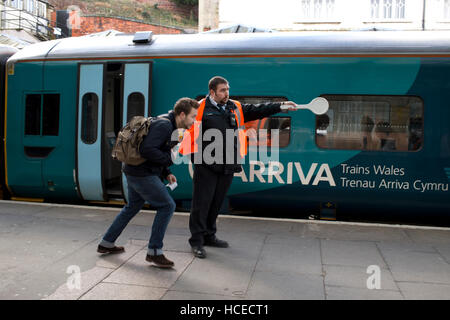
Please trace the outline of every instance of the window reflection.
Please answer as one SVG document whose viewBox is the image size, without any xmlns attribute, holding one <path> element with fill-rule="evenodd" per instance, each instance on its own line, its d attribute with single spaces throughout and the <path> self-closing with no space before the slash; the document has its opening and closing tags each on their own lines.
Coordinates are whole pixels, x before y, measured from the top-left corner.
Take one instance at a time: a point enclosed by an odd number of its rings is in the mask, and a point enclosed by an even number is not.
<svg viewBox="0 0 450 320">
<path fill-rule="evenodd" d="M 318 147 L 328 149 L 339 149 L 381 151 L 415 151 L 421 148 L 423 141 L 423 102 L 419 97 L 397 96 L 358 96 L 326 95 L 322 96 L 329 101 L 330 107 L 326 115 L 316 116 L 316 142 Z"/>
<path fill-rule="evenodd" d="M 86 93 L 82 99 L 82 115 L 81 134 L 81 138 L 83 142 L 87 144 L 91 144 L 95 143 L 97 139 L 98 123 L 98 96 L 94 93 Z"/>
<path fill-rule="evenodd" d="M 138 92 L 132 92 L 128 97 L 127 121 L 128 122 L 135 116 L 144 116 L 145 112 L 145 98 L 143 94 Z"/>
</svg>

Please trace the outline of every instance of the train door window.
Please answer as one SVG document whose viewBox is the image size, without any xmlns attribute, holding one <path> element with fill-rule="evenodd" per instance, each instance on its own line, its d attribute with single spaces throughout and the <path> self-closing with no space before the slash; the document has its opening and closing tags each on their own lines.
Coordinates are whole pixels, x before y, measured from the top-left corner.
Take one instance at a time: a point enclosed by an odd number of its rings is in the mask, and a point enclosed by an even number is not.
<svg viewBox="0 0 450 320">
<path fill-rule="evenodd" d="M 330 106 L 327 114 L 316 116 L 316 143 L 319 148 L 330 149 L 364 150 L 373 151 L 417 151 L 422 147 L 423 139 L 423 102 L 419 97 L 407 96 L 378 96 L 344 95 L 324 95 Z"/>
<path fill-rule="evenodd" d="M 59 125 L 60 103 L 60 94 L 43 94 L 43 110 L 42 131 L 43 129 L 42 135 L 57 136 L 59 131 Z"/>
<path fill-rule="evenodd" d="M 59 124 L 60 94 L 26 94 L 25 111 L 25 135 L 30 135 L 57 136 L 59 131 Z M 42 111 L 41 106 L 43 106 Z"/>
<path fill-rule="evenodd" d="M 86 93 L 82 99 L 82 113 L 81 134 L 81 138 L 83 142 L 87 144 L 91 144 L 95 143 L 97 139 L 98 123 L 98 96 L 94 93 Z"/>
<path fill-rule="evenodd" d="M 128 97 L 127 121 L 127 122 L 131 120 L 134 116 L 144 116 L 145 112 L 145 98 L 143 94 L 139 92 L 132 92 Z"/>
<path fill-rule="evenodd" d="M 25 111 L 25 135 L 40 135 L 41 113 L 41 94 L 26 94 Z"/>
</svg>

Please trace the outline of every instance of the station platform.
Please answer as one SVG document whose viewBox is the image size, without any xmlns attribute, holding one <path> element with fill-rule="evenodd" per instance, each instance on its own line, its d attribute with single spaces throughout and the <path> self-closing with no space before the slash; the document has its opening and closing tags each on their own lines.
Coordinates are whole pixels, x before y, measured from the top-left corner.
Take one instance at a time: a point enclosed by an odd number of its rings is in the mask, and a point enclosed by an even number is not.
<svg viewBox="0 0 450 320">
<path fill-rule="evenodd" d="M 207 259 L 198 259 L 192 255 L 189 244 L 188 213 L 176 213 L 172 219 L 165 237 L 165 255 L 176 263 L 174 269 L 160 269 L 145 261 L 146 249 L 155 212 L 143 210 L 130 223 L 115 244 L 125 246 L 125 253 L 113 255 L 102 255 L 96 252 L 97 244 L 121 208 L 112 208 L 0 201 L 0 299 L 53 300 L 112 300 L 116 299 L 175 300 L 310 300 L 360 299 L 371 300 L 450 299 L 450 228 L 443 228 L 334 222 L 308 220 L 264 219 L 230 216 L 219 216 L 217 237 L 229 241 L 229 249 L 206 247 Z"/>
</svg>

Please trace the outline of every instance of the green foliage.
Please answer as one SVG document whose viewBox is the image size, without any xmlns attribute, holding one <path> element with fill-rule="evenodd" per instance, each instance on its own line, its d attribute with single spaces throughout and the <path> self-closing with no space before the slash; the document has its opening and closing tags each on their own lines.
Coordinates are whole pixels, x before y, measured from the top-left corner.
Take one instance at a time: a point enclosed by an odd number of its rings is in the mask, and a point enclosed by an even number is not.
<svg viewBox="0 0 450 320">
<path fill-rule="evenodd" d="M 142 17 L 146 20 L 151 20 L 151 17 L 149 13 L 145 11 L 143 12 L 142 13 Z"/>
<path fill-rule="evenodd" d="M 172 0 L 170 1 L 174 2 L 179 5 L 183 5 L 194 6 L 198 5 L 198 0 Z"/>
</svg>

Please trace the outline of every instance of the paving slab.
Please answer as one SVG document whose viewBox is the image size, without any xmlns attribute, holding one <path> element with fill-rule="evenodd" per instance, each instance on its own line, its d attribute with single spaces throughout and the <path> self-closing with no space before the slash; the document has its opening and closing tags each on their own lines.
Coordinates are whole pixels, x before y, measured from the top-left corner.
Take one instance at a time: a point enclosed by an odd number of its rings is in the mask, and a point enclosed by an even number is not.
<svg viewBox="0 0 450 320">
<path fill-rule="evenodd" d="M 46 240 L 47 242 L 68 241 L 83 241 L 87 238 L 92 238 L 101 236 L 103 231 L 105 228 L 105 224 L 100 222 L 56 218 L 34 217 L 34 219 L 28 223 L 20 226 L 20 231 L 21 239 L 36 239 Z"/>
<path fill-rule="evenodd" d="M 252 274 L 256 264 L 257 258 L 249 258 L 249 254 L 244 256 L 236 253 L 241 252 L 236 249 L 228 250 L 232 248 L 207 248 L 207 259 L 194 259 L 187 269 L 170 289 L 178 291 L 184 291 L 223 295 L 232 295 L 236 293 L 242 294 L 246 292 L 251 279 Z"/>
<path fill-rule="evenodd" d="M 0 236 L 0 261 L 5 262 L 0 264 L 0 270 L 2 277 L 8 279 L 8 283 L 4 281 L 0 289 L 0 298 L 31 299 L 47 295 L 54 291 L 59 285 L 54 280 L 62 281 L 68 276 L 53 273 L 55 264 L 66 257 L 70 256 L 98 237 L 96 230 L 88 227 L 84 227 L 77 221 L 65 224 L 69 220 L 50 219 L 35 217 L 26 223 L 22 223 L 24 217 L 20 215 L 16 217 L 19 222 L 14 235 L 10 234 Z M 1 218 L 6 217 L 2 213 Z M 7 272 L 7 276 L 2 275 Z"/>
<path fill-rule="evenodd" d="M 69 277 L 66 282 L 57 289 L 57 291 L 43 300 L 77 300 L 98 284 L 110 274 L 110 273 L 114 271 L 108 268 L 94 267 L 93 269 L 83 272 L 79 274 L 79 285 L 77 285 L 77 276 L 75 272 L 72 274 L 72 278 Z"/>
<path fill-rule="evenodd" d="M 329 286 L 338 287 L 356 288 L 367 289 L 367 282 L 372 275 L 374 274 L 373 271 L 363 267 L 344 266 L 324 265 L 325 281 L 325 285 Z M 391 272 L 387 269 L 380 269 L 380 289 L 398 291 L 399 289 L 393 278 Z"/>
<path fill-rule="evenodd" d="M 96 267 L 103 269 L 109 269 L 111 273 L 127 261 L 132 256 L 143 248 L 140 246 L 134 246 L 130 244 L 126 244 L 126 251 L 121 254 L 112 255 L 100 254 L 96 252 L 98 241 L 95 240 L 54 262 L 50 265 L 35 272 L 29 274 L 24 278 L 17 280 L 16 287 L 20 283 L 22 287 L 26 287 L 26 293 L 20 293 L 20 298 L 25 299 L 32 299 L 36 296 L 44 298 L 49 296 L 56 291 L 58 287 L 67 282 L 75 268 L 79 269 L 82 273 L 93 269 Z M 83 273 L 80 279 L 83 281 Z"/>
<path fill-rule="evenodd" d="M 246 298 L 252 300 L 321 300 L 325 298 L 324 291 L 323 277 L 317 275 L 307 274 L 291 273 L 287 272 L 283 273 L 276 273 L 265 271 L 256 271 L 253 277 L 252 282 L 246 295 Z"/>
<path fill-rule="evenodd" d="M 448 264 L 450 264 L 450 242 L 448 245 L 444 246 L 437 246 L 436 249 L 438 251 Z"/>
<path fill-rule="evenodd" d="M 320 251 L 320 239 L 314 239 L 275 238 L 272 237 L 265 243 L 256 268 L 257 271 L 264 271 L 281 274 L 287 273 L 292 274 L 298 273 L 322 275 L 322 267 Z M 285 242 L 278 242 L 284 239 Z"/>
<path fill-rule="evenodd" d="M 321 220 L 317 223 L 306 223 L 303 235 L 305 237 L 310 237 L 328 240 L 371 241 L 410 241 L 407 234 L 405 234 L 403 229 L 389 228 L 382 228 L 371 226 L 369 224 L 363 225 L 357 224 L 353 225 L 341 224 L 324 224 Z"/>
<path fill-rule="evenodd" d="M 410 252 L 394 250 L 382 250 L 383 255 L 391 271 L 393 276 L 396 281 L 415 282 L 424 282 L 446 284 L 450 284 L 450 266 L 439 253 L 417 252 Z"/>
<path fill-rule="evenodd" d="M 14 240 L 22 232 L 24 227 L 33 223 L 36 218 L 32 215 L 16 215 L 9 213 L 0 213 L 0 237 L 6 237 L 11 236 Z"/>
<path fill-rule="evenodd" d="M 40 217 L 45 217 L 65 219 L 82 220 L 102 222 L 110 221 L 114 218 L 117 213 L 113 209 L 105 210 L 99 210 L 91 209 L 91 210 L 81 207 L 63 207 L 55 206 L 49 208 L 46 210 L 38 212 L 35 216 Z"/>
<path fill-rule="evenodd" d="M 381 242 L 377 242 L 376 244 L 378 248 L 382 251 L 386 250 L 390 250 L 402 252 L 414 252 L 433 253 L 437 253 L 436 249 L 433 245 L 429 244 L 410 242 L 396 242 L 385 241 Z"/>
<path fill-rule="evenodd" d="M 6 214 L 21 215 L 28 216 L 32 216 L 48 210 L 52 207 L 48 205 L 43 205 L 36 203 L 32 203 L 20 202 L 20 203 L 9 201 L 1 201 L 0 210 L 0 215 Z"/>
<path fill-rule="evenodd" d="M 111 283 L 148 286 L 149 287 L 170 288 L 184 271 L 194 258 L 191 254 L 179 252 L 173 252 L 167 253 L 167 257 L 175 263 L 174 268 L 164 269 L 155 267 L 145 260 L 147 253 L 147 249 L 143 249 L 105 279 L 104 282 Z"/>
<path fill-rule="evenodd" d="M 292 232 L 293 228 L 293 223 L 289 221 L 272 221 L 263 219 L 259 220 L 253 219 L 240 219 L 236 217 L 232 217 L 222 216 L 219 215 L 217 222 L 217 229 L 219 232 L 224 230 L 233 231 L 237 233 L 258 232 L 264 232 L 268 234 L 282 234 Z"/>
<path fill-rule="evenodd" d="M 119 284 L 113 283 L 106 283 L 102 282 L 83 295 L 80 300 L 159 300 L 166 293 L 166 289 L 162 288 L 158 288 L 134 285 Z"/>
<path fill-rule="evenodd" d="M 327 265 L 356 266 L 367 267 L 371 265 L 376 265 L 381 268 L 385 268 L 387 267 L 375 243 L 366 241 L 352 241 L 330 240 L 321 240 L 323 263 Z"/>
<path fill-rule="evenodd" d="M 225 295 L 221 295 L 206 293 L 202 293 L 183 291 L 168 290 L 162 298 L 161 300 L 244 300 L 240 293 L 232 296 Z"/>
<path fill-rule="evenodd" d="M 439 245 L 449 245 L 450 230 L 430 230 L 424 229 L 426 230 L 416 229 L 409 229 L 405 231 L 412 240 L 416 243 L 424 244 Z"/>
<path fill-rule="evenodd" d="M 450 300 L 450 285 L 441 284 L 421 283 L 399 282 L 397 283 L 406 299 L 411 300 Z"/>
<path fill-rule="evenodd" d="M 403 300 L 404 298 L 401 293 L 402 292 L 397 291 L 370 289 L 351 288 L 328 286 L 325 287 L 327 296 L 327 300 Z"/>
<path fill-rule="evenodd" d="M 236 248 L 240 248 L 248 250 L 250 252 L 259 252 L 259 250 L 262 246 L 266 240 L 268 236 L 266 233 L 259 231 L 255 230 L 251 230 L 251 232 L 238 232 L 225 230 L 221 230 L 217 232 L 217 238 L 225 240 L 230 244 L 230 249 Z"/>
</svg>

